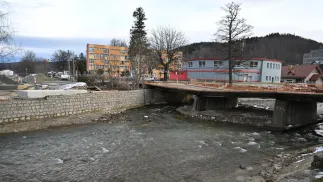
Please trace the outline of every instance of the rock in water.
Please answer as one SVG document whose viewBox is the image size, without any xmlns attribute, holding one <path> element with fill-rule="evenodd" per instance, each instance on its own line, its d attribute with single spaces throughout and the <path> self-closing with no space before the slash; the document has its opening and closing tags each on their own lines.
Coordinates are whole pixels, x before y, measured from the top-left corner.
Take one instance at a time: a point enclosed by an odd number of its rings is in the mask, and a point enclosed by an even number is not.
<svg viewBox="0 0 323 182">
<path fill-rule="evenodd" d="M 246 169 L 246 166 L 244 165 L 240 165 L 239 168 L 242 169 Z"/>
<path fill-rule="evenodd" d="M 314 157 L 313 162 L 311 164 L 312 167 L 316 168 L 323 169 L 323 152 L 319 152 L 315 154 Z"/>
</svg>

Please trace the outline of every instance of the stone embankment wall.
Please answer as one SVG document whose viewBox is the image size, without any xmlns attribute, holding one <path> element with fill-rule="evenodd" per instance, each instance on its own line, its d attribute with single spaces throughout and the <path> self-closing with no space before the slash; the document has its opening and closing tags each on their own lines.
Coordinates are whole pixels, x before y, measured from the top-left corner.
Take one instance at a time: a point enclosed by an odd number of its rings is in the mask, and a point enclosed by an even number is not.
<svg viewBox="0 0 323 182">
<path fill-rule="evenodd" d="M 70 95 L 50 96 L 39 99 L 16 99 L 5 101 L 0 101 L 0 124 L 14 123 L 29 120 L 63 116 L 96 111 L 114 111 L 116 110 L 133 108 L 151 104 L 156 104 L 173 100 L 175 94 L 171 96 L 163 91 L 148 89 L 143 90 L 119 91 L 100 92 Z"/>
</svg>

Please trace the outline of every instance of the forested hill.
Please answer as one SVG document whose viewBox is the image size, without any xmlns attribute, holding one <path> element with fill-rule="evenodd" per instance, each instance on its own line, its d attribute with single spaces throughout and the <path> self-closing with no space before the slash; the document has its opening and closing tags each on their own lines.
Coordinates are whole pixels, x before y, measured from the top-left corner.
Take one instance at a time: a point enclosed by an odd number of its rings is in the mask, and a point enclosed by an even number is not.
<svg viewBox="0 0 323 182">
<path fill-rule="evenodd" d="M 323 44 L 313 40 L 290 34 L 285 34 L 273 33 L 263 37 L 253 37 L 246 40 L 246 44 L 248 47 L 246 54 L 251 57 L 256 57 L 265 58 L 276 59 L 284 61 L 284 65 L 297 64 L 302 64 L 303 54 L 308 52 L 311 50 L 320 48 Z M 223 57 L 227 54 L 223 50 L 223 44 L 214 42 L 202 42 L 200 43 L 194 43 L 181 48 L 184 53 L 184 58 L 213 57 Z"/>
</svg>

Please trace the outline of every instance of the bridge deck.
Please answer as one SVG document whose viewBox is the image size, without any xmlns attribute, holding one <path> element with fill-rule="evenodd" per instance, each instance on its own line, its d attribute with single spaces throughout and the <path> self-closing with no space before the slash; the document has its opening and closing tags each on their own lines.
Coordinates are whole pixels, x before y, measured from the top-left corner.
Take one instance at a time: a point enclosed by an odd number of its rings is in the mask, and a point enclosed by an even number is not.
<svg viewBox="0 0 323 182">
<path fill-rule="evenodd" d="M 317 88 L 302 89 L 301 87 L 297 87 L 293 88 L 289 87 L 265 87 L 243 86 L 237 86 L 227 87 L 223 86 L 225 85 L 219 86 L 220 85 L 214 86 L 208 86 L 189 84 L 178 83 L 158 82 L 148 82 L 144 84 L 152 87 L 156 87 L 161 89 L 165 89 L 170 91 L 183 92 L 211 97 L 213 96 L 216 97 L 222 96 L 226 97 L 230 97 L 234 96 L 238 97 L 273 98 L 277 98 L 295 100 L 309 100 L 314 101 L 323 102 L 323 93 L 320 93 L 321 89 Z"/>
</svg>

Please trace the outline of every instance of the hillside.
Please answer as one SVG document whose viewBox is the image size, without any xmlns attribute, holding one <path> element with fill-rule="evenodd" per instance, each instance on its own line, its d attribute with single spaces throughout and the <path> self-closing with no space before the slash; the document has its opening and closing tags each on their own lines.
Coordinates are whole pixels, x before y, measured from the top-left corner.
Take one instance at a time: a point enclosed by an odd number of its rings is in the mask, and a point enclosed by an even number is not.
<svg viewBox="0 0 323 182">
<path fill-rule="evenodd" d="M 323 44 L 313 40 L 290 34 L 285 34 L 273 33 L 263 37 L 253 37 L 246 40 L 247 49 L 244 54 L 244 57 L 261 57 L 280 60 L 284 61 L 284 65 L 295 64 L 302 64 L 303 54 L 309 52 L 310 50 L 317 49 L 321 46 L 323 46 Z M 184 58 L 203 57 L 212 57 L 225 58 L 227 53 L 225 52 L 223 46 L 225 45 L 222 43 L 210 42 L 203 42 L 199 43 L 194 43 L 181 48 L 184 53 Z"/>
</svg>

